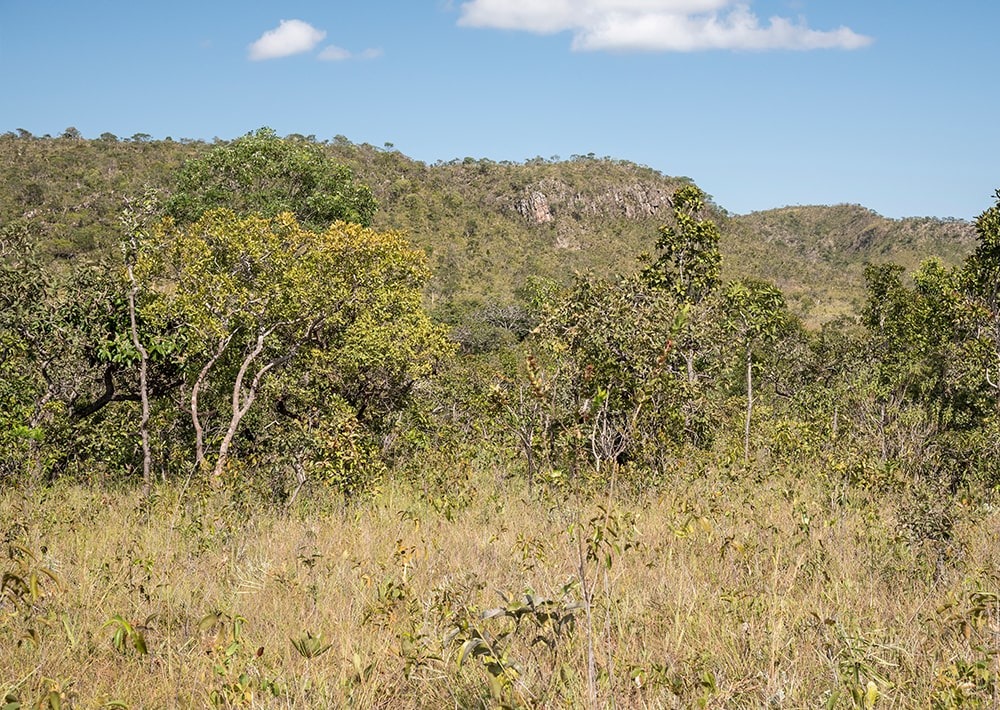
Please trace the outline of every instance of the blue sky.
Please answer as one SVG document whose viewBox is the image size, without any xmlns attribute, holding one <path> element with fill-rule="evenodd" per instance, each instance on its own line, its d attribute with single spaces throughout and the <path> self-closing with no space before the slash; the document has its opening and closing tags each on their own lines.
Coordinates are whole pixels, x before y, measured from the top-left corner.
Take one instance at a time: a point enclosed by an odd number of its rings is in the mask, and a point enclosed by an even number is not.
<svg viewBox="0 0 1000 710">
<path fill-rule="evenodd" d="M 393 146 L 426 163 L 469 156 L 505 160 L 590 154 L 633 160 L 667 174 L 690 176 L 724 208 L 737 213 L 795 204 L 861 203 L 891 217 L 932 215 L 971 218 L 993 203 L 993 190 L 1000 186 L 1000 132 L 997 128 L 1000 3 L 966 0 L 950 2 L 863 0 L 342 0 L 126 2 L 122 0 L 0 0 L 0 132 L 22 128 L 38 135 L 57 135 L 71 125 L 87 136 L 149 134 L 156 138 L 232 138 L 266 125 L 278 131 Z"/>
</svg>

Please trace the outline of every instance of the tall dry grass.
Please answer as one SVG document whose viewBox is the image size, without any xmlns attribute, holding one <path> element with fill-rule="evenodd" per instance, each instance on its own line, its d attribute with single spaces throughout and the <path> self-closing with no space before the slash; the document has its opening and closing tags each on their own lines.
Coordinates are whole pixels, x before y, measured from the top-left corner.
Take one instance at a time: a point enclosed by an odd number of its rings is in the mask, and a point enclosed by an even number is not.
<svg viewBox="0 0 1000 710">
<path fill-rule="evenodd" d="M 255 504 L 247 494 L 162 486 L 147 503 L 133 490 L 98 490 L 67 484 L 0 494 L 4 587 L 0 603 L 0 690 L 23 707 L 174 707 L 617 707 L 628 708 L 999 707 L 1000 515 L 983 504 L 929 499 L 906 489 L 878 494 L 833 482 L 820 472 L 749 477 L 713 473 L 679 477 L 657 493 L 611 498 L 550 489 L 530 495 L 517 483 L 485 470 L 443 492 L 419 483 L 389 483 L 371 500 L 349 503 L 320 494 L 304 497 L 290 513 Z"/>
</svg>

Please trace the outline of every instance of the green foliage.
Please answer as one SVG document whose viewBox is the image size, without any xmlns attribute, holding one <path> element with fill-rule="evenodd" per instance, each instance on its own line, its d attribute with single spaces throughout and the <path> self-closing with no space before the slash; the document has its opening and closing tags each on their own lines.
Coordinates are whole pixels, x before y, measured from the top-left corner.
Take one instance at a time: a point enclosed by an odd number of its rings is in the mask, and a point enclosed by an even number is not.
<svg viewBox="0 0 1000 710">
<path fill-rule="evenodd" d="M 48 259 L 60 261 L 74 257 L 113 257 L 118 250 L 118 218 L 123 194 L 141 194 L 145 184 L 160 189 L 167 187 L 175 171 L 186 160 L 205 150 L 205 144 L 189 141 L 156 141 L 137 143 L 127 141 L 0 137 L 0 161 L 4 166 L 4 184 L 0 188 L 0 225 L 22 220 L 28 225 L 31 237 L 38 251 Z"/>
<path fill-rule="evenodd" d="M 643 280 L 653 287 L 667 289 L 682 303 L 698 303 L 708 296 L 720 285 L 721 257 L 719 250 L 720 232 L 714 221 L 700 217 L 705 211 L 705 194 L 692 184 L 677 190 L 672 197 L 674 224 L 660 227 L 656 247 L 660 253 L 656 260 L 642 272 Z"/>
<path fill-rule="evenodd" d="M 673 351 L 673 342 L 685 319 L 667 293 L 649 287 L 636 278 L 624 278 L 614 282 L 591 277 L 580 277 L 546 313 L 532 341 L 533 354 L 526 374 L 531 384 L 530 395 L 540 408 L 535 414 L 521 406 L 521 415 L 536 418 L 539 437 L 551 466 L 574 472 L 590 458 L 598 468 L 605 462 L 615 465 L 626 458 L 686 437 L 682 411 L 687 394 L 682 374 Z M 506 396 L 522 399 L 519 389 L 508 389 Z"/>
<path fill-rule="evenodd" d="M 291 639 L 292 644 L 299 655 L 306 659 L 311 659 L 321 655 L 330 649 L 332 645 L 323 641 L 322 634 L 315 635 L 307 631 L 303 636 Z"/>
<path fill-rule="evenodd" d="M 443 646 L 455 648 L 455 663 L 459 668 L 476 661 L 487 673 L 489 693 L 498 702 L 505 706 L 514 707 L 531 703 L 543 703 L 549 699 L 559 697 L 567 679 L 567 667 L 564 657 L 564 648 L 574 633 L 580 604 L 572 599 L 573 585 L 567 583 L 558 599 L 545 598 L 529 590 L 523 596 L 523 601 L 517 601 L 500 592 L 505 605 L 482 611 L 475 620 L 463 615 L 456 615 L 453 628 L 445 635 Z M 524 664 L 530 661 L 536 665 L 533 675 L 541 675 L 535 688 L 526 687 L 523 677 L 529 673 Z"/>
<path fill-rule="evenodd" d="M 182 224 L 192 223 L 211 209 L 228 208 L 243 216 L 254 214 L 273 218 L 284 212 L 291 212 L 300 223 L 310 228 L 323 229 L 336 220 L 370 225 L 376 206 L 370 188 L 356 181 L 350 168 L 335 163 L 315 144 L 302 140 L 280 138 L 271 128 L 261 128 L 229 143 L 215 147 L 204 156 L 188 161 L 179 173 L 175 189 L 166 206 L 167 212 Z"/>
<path fill-rule="evenodd" d="M 24 230 L 12 224 L 0 234 L 0 251 L 6 256 L 0 263 L 0 369 L 5 375 L 0 388 L 0 448 L 8 453 L 0 467 L 7 475 L 56 476 L 73 469 L 78 463 L 92 462 L 91 455 L 117 473 L 127 466 L 133 452 L 127 441 L 128 429 L 109 433 L 95 450 L 78 444 L 90 436 L 97 417 L 115 417 L 135 398 L 132 349 L 127 339 L 124 288 L 108 263 L 80 263 L 64 269 L 49 268 Z"/>
<path fill-rule="evenodd" d="M 432 324 L 422 310 L 420 288 L 426 275 L 421 254 L 409 247 L 398 232 L 380 232 L 340 221 L 322 232 L 305 230 L 287 213 L 272 219 L 255 216 L 242 218 L 229 211 L 217 209 L 186 228 L 167 221 L 152 233 L 136 267 L 137 277 L 144 286 L 140 310 L 146 321 L 184 341 L 185 373 L 195 436 L 195 463 L 201 466 L 214 448 L 214 475 L 221 476 L 241 423 L 261 394 L 267 414 L 253 414 L 258 443 L 280 442 L 287 433 L 311 451 L 309 459 L 350 467 L 353 454 L 333 455 L 331 449 L 371 446 L 392 429 L 397 413 L 405 407 L 414 384 L 429 375 L 436 360 L 450 352 L 441 329 Z M 287 462 L 290 452 L 271 448 Z M 345 413 L 346 418 L 327 417 L 329 411 Z M 364 431 L 363 444 L 351 432 Z M 303 461 L 301 451 L 291 459 Z"/>
<path fill-rule="evenodd" d="M 747 346 L 772 343 L 780 337 L 782 331 L 791 325 L 791 319 L 785 308 L 785 299 L 781 291 L 774 284 L 754 279 L 744 279 L 731 282 L 727 287 L 725 294 L 725 308 L 728 328 Z"/>
<path fill-rule="evenodd" d="M 978 238 L 978 244 L 974 252 L 967 260 L 964 269 L 965 282 L 970 291 L 975 295 L 988 310 L 995 314 L 1000 308 L 1000 188 L 995 193 L 996 203 L 977 217 L 975 227 Z"/>
<path fill-rule="evenodd" d="M 116 651 L 122 654 L 129 652 L 130 647 L 138 654 L 145 655 L 149 653 L 141 627 L 136 626 L 126 621 L 121 615 L 117 614 L 105 623 L 105 628 L 110 627 L 114 630 L 112 644 Z"/>
<path fill-rule="evenodd" d="M 405 229 L 411 241 L 426 251 L 433 274 L 426 289 L 434 307 L 452 298 L 482 304 L 515 302 L 514 291 L 531 275 L 567 282 L 572 272 L 593 270 L 603 276 L 632 270 L 635 254 L 648 249 L 648 234 L 671 219 L 670 194 L 691 180 L 666 176 L 648 168 L 625 161 L 581 155 L 567 160 L 534 160 L 521 163 L 475 159 L 423 164 L 393 150 L 351 143 L 342 137 L 320 142 L 313 137 L 291 136 L 281 140 L 317 150 L 331 163 L 350 167 L 358 182 L 369 185 L 380 206 L 371 223 L 379 229 Z M 974 227 L 964 222 L 922 218 L 892 221 L 858 206 L 792 207 L 744 215 L 729 215 L 707 201 L 705 216 L 711 215 L 720 226 L 724 280 L 749 276 L 771 280 L 784 290 L 791 310 L 814 326 L 838 315 L 854 312 L 864 300 L 863 261 L 895 261 L 912 270 L 928 255 L 938 255 L 947 265 L 959 264 L 975 245 Z M 0 191 L 0 225 L 27 218 L 42 253 L 57 258 L 118 252 L 117 221 L 122 195 L 140 195 L 145 184 L 169 193 L 177 187 L 176 175 L 186 161 L 199 160 L 232 142 L 205 143 L 189 140 L 67 140 L 8 134 L 0 137 L 0 160 L 7 168 Z M 545 195 L 552 221 L 536 223 L 517 210 L 534 193 Z"/>
</svg>

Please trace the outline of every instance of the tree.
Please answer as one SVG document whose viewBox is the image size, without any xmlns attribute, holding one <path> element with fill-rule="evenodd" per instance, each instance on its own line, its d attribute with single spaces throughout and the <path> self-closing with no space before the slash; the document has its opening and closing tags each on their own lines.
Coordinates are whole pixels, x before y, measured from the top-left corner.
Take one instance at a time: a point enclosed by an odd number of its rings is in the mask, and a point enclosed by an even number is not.
<svg viewBox="0 0 1000 710">
<path fill-rule="evenodd" d="M 714 312 L 716 304 L 711 297 L 720 286 L 721 256 L 719 249 L 720 232 L 714 221 L 700 217 L 705 209 L 705 194 L 694 185 L 686 185 L 676 190 L 672 198 L 674 224 L 660 226 L 656 244 L 659 256 L 640 273 L 641 280 L 651 288 L 664 291 L 673 298 L 685 315 L 685 327 L 677 336 L 677 349 L 684 357 L 689 388 L 696 389 L 700 386 L 699 357 L 703 360 L 707 342 L 712 339 L 713 324 L 719 319 Z"/>
<path fill-rule="evenodd" d="M 447 351 L 443 333 L 432 325 L 421 309 L 420 287 L 426 275 L 422 254 L 409 248 L 399 233 L 377 231 L 339 221 L 320 233 L 303 228 L 288 212 L 273 218 L 238 216 L 230 210 L 212 210 L 193 223 L 178 225 L 168 219 L 150 234 L 151 242 L 139 251 L 135 278 L 146 287 L 140 311 L 146 321 L 163 330 L 174 329 L 185 343 L 187 404 L 193 429 L 195 466 L 209 470 L 216 481 L 226 468 L 241 425 L 264 391 L 285 418 L 302 422 L 323 405 L 322 395 L 339 397 L 361 426 L 373 426 L 389 410 L 398 410 L 416 379 L 428 373 L 435 357 Z"/>
<path fill-rule="evenodd" d="M 642 273 L 643 280 L 652 287 L 670 290 L 680 303 L 696 304 L 717 289 L 720 283 L 721 257 L 719 250 L 720 232 L 714 222 L 700 217 L 705 208 L 705 194 L 694 185 L 686 185 L 675 192 L 672 199 L 675 225 L 661 225 L 656 245 L 660 255 Z"/>
<path fill-rule="evenodd" d="M 0 366 L 5 382 L 0 395 L 0 411 L 5 411 L 9 432 L 19 432 L 9 461 L 14 469 L 29 470 L 34 475 L 54 476 L 64 471 L 69 463 L 95 457 L 108 467 L 127 466 L 134 452 L 127 441 L 132 432 L 119 421 L 126 413 L 110 405 L 138 401 L 133 382 L 132 347 L 128 342 L 127 315 L 125 289 L 108 263 L 80 263 L 64 269 L 51 268 L 40 256 L 24 225 L 10 224 L 0 231 Z"/>
<path fill-rule="evenodd" d="M 321 146 L 302 140 L 281 139 L 272 129 L 262 128 L 229 143 L 214 147 L 206 156 L 188 161 L 179 173 L 173 195 L 166 204 L 167 212 L 180 224 L 191 224 L 208 210 L 225 207 L 242 216 L 255 214 L 273 218 L 283 212 L 291 212 L 298 222 L 307 228 L 322 229 L 339 220 L 369 225 L 377 207 L 370 188 L 354 180 L 353 171 L 328 159 Z"/>
<path fill-rule="evenodd" d="M 928 472 L 945 473 L 953 485 L 969 472 L 970 454 L 990 416 L 996 412 L 996 397 L 990 395 L 990 368 L 994 361 L 989 342 L 989 310 L 976 287 L 976 274 L 982 275 L 974 253 L 962 270 L 946 269 L 935 259 L 925 260 L 912 276 L 912 287 L 902 281 L 903 268 L 892 264 L 866 267 L 869 295 L 861 320 L 869 332 L 864 366 L 854 375 L 856 406 L 862 428 L 873 429 L 882 462 L 905 457 Z M 984 285 L 988 292 L 994 288 L 987 278 Z"/>
<path fill-rule="evenodd" d="M 151 413 L 149 379 L 150 353 L 140 332 L 137 303 L 140 287 L 135 271 L 137 262 L 139 258 L 140 244 L 148 241 L 148 226 L 157 207 L 157 201 L 154 193 L 147 191 L 142 200 L 135 203 L 127 202 L 121 214 L 120 221 L 123 232 L 122 248 L 128 285 L 127 302 L 130 341 L 139 359 L 139 393 L 141 405 L 141 416 L 139 424 L 141 443 L 143 455 L 143 479 L 144 493 L 148 495 L 152 484 L 152 455 L 149 432 L 149 424 Z"/>
<path fill-rule="evenodd" d="M 747 278 L 731 282 L 725 292 L 727 323 L 739 341 L 745 370 L 746 392 L 746 409 L 744 431 L 744 460 L 749 461 L 750 432 L 754 400 L 753 376 L 754 364 L 754 351 L 756 347 L 773 343 L 790 322 L 790 317 L 785 308 L 785 300 L 781 290 L 769 282 Z"/>
<path fill-rule="evenodd" d="M 974 223 L 980 244 L 967 260 L 962 271 L 963 285 L 973 304 L 979 309 L 980 323 L 976 335 L 986 350 L 991 351 L 990 362 L 986 362 L 984 374 L 989 384 L 997 393 L 997 400 L 1000 405 L 1000 188 L 995 193 L 996 203 L 981 214 Z"/>
<path fill-rule="evenodd" d="M 650 288 L 638 277 L 622 277 L 614 281 L 579 275 L 571 286 L 546 311 L 531 340 L 532 358 L 528 373 L 534 394 L 545 401 L 545 418 L 551 431 L 543 432 L 550 450 L 565 458 L 572 469 L 582 457 L 592 457 L 596 468 L 609 461 L 613 467 L 619 460 L 660 451 L 689 437 L 688 397 L 682 365 L 674 355 L 674 341 L 683 326 L 683 314 L 665 292 Z"/>
</svg>

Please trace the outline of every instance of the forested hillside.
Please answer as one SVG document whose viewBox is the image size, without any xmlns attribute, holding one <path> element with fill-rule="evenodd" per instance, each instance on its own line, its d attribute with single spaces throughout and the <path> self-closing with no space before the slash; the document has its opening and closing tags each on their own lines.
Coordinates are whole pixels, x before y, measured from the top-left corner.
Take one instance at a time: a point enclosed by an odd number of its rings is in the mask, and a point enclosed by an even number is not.
<svg viewBox="0 0 1000 710">
<path fill-rule="evenodd" d="M 428 253 L 432 274 L 426 293 L 432 304 L 454 303 L 463 314 L 496 303 L 507 305 L 529 276 L 543 276 L 565 283 L 575 271 L 607 275 L 632 271 L 640 254 L 651 251 L 657 227 L 670 217 L 670 195 L 689 178 L 673 178 L 632 163 L 587 155 L 512 163 L 470 158 L 429 165 L 408 158 L 396 150 L 354 144 L 342 137 L 314 144 L 326 154 L 354 170 L 360 181 L 371 187 L 379 206 L 373 226 L 400 230 Z M 975 247 L 971 224 L 927 218 L 889 220 L 859 206 L 792 207 L 745 215 L 729 215 L 722 206 L 711 206 L 711 214 L 720 226 L 726 277 L 757 276 L 781 286 L 793 311 L 813 324 L 859 310 L 864 298 L 863 264 L 893 262 L 912 270 L 927 256 L 938 256 L 947 265 L 958 264 Z M 173 173 L 188 159 L 206 153 L 212 145 L 195 141 L 151 140 L 145 135 L 122 140 L 108 134 L 97 140 L 84 140 L 71 130 L 59 138 L 39 138 L 9 134 L 0 139 L 0 164 L 4 173 L 0 191 L 0 221 L 26 219 L 48 253 L 61 258 L 114 247 L 121 199 L 147 185 L 169 192 Z"/>
</svg>

